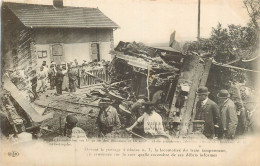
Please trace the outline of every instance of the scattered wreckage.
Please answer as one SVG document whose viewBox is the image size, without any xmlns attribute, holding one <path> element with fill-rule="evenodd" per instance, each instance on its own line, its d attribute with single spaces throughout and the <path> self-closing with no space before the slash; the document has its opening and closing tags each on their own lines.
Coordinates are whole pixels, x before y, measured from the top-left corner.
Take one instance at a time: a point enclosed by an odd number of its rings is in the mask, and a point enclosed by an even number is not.
<svg viewBox="0 0 260 166">
<path fill-rule="evenodd" d="M 56 133 L 52 137 L 62 135 L 62 132 L 66 115 L 73 114 L 77 116 L 80 122 L 79 126 L 86 131 L 88 137 L 97 137 L 98 131 L 96 121 L 99 112 L 104 105 L 113 103 L 118 111 L 122 129 L 117 135 L 119 137 L 129 137 L 129 133 L 124 132 L 125 128 L 130 126 L 137 118 L 133 108 L 139 98 L 144 96 L 153 103 L 156 111 L 162 116 L 164 127 L 170 135 L 179 136 L 186 136 L 194 132 L 200 134 L 202 121 L 194 121 L 195 112 L 195 104 L 197 100 L 196 91 L 199 86 L 205 86 L 213 60 L 207 56 L 203 57 L 195 54 L 188 54 L 186 55 L 181 52 L 170 47 L 150 47 L 146 46 L 141 43 L 130 43 L 121 41 L 115 49 L 111 53 L 114 57 L 110 64 L 103 68 L 101 74 L 96 74 L 93 72 L 86 72 L 93 80 L 91 84 L 85 87 L 81 86 L 81 90 L 73 96 L 55 96 L 52 94 L 44 94 L 40 100 L 32 103 L 45 109 L 44 114 L 48 112 L 53 112 L 46 115 L 40 114 L 31 107 L 29 102 L 25 98 L 17 88 L 7 77 L 4 77 L 5 84 L 4 88 L 10 92 L 12 97 L 15 101 L 25 112 L 31 120 L 37 123 L 39 129 L 36 133 L 41 132 L 41 137 L 49 141 L 50 133 Z M 95 66 L 91 66 L 91 70 L 95 70 Z M 84 81 L 82 74 L 79 78 Z M 11 119 L 18 119 L 12 117 Z M 43 130 L 48 132 L 42 132 Z"/>
</svg>

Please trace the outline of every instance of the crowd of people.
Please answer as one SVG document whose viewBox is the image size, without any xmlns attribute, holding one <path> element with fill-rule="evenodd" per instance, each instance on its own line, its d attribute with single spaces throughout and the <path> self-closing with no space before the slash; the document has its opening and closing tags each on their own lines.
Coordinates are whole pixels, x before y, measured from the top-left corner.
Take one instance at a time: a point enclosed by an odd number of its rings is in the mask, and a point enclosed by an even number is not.
<svg viewBox="0 0 260 166">
<path fill-rule="evenodd" d="M 39 94 L 47 91 L 47 87 L 51 90 L 56 89 L 56 95 L 61 95 L 63 91 L 68 91 L 72 93 L 76 91 L 80 84 L 80 77 L 84 79 L 82 83 L 86 83 L 86 78 L 83 76 L 86 76 L 86 70 L 95 68 L 96 67 L 101 67 L 108 64 L 103 60 L 99 62 L 94 61 L 88 62 L 85 59 L 80 66 L 76 58 L 75 60 L 68 63 L 62 62 L 60 64 L 56 64 L 53 60 L 49 67 L 45 60 L 38 69 L 33 69 L 30 67 L 24 70 L 22 69 L 17 69 L 14 71 L 9 71 L 9 76 L 12 82 L 16 85 L 18 89 L 23 90 L 28 90 L 32 96 L 30 101 L 33 101 L 39 98 Z"/>
<path fill-rule="evenodd" d="M 217 95 L 218 100 L 217 105 L 215 102 L 208 98 L 209 92 L 207 87 L 200 87 L 197 92 L 198 98 L 199 99 L 196 105 L 195 122 L 203 123 L 201 130 L 206 137 L 210 139 L 216 138 L 223 139 L 233 139 L 237 136 L 245 135 L 249 129 L 249 132 L 254 130 L 255 121 L 253 121 L 252 117 L 247 116 L 244 108 L 238 110 L 236 106 L 232 100 L 231 101 L 230 95 L 228 91 L 224 89 L 219 91 Z"/>
<path fill-rule="evenodd" d="M 217 103 L 208 98 L 209 92 L 207 87 L 200 87 L 197 91 L 198 101 L 196 104 L 196 112 L 194 120 L 194 126 L 198 123 L 202 123 L 203 128 L 200 128 L 202 134 L 209 139 L 217 138 L 222 139 L 234 139 L 236 136 L 245 134 L 249 130 L 254 130 L 255 121 L 254 121 L 247 115 L 245 110 L 243 109 L 238 110 L 235 104 L 231 99 L 228 91 L 224 89 L 219 91 L 217 96 L 218 100 Z M 34 96 L 34 100 L 38 99 L 38 94 L 47 90 L 48 83 L 51 91 L 56 88 L 56 95 L 61 95 L 63 90 L 69 91 L 70 95 L 75 92 L 80 83 L 79 81 L 81 72 L 78 67 L 91 67 L 96 66 L 96 62 L 88 63 L 85 60 L 81 66 L 78 63 L 76 59 L 74 62 L 57 64 L 53 61 L 49 68 L 44 61 L 39 70 L 31 70 L 30 74 L 28 77 L 31 83 L 31 90 Z M 158 102 L 160 99 L 154 95 L 155 97 L 150 102 L 146 96 L 139 96 L 138 100 L 130 106 L 131 117 L 128 117 L 127 124 L 124 124 L 126 131 L 132 133 L 133 137 L 140 138 L 152 138 L 163 137 L 168 138 L 169 136 L 165 131 L 163 121 L 164 117 L 158 110 Z M 97 119 L 97 123 L 99 130 L 99 136 L 104 137 L 113 134 L 118 134 L 118 131 L 122 128 L 122 124 L 120 121 L 120 116 L 118 112 L 119 105 L 115 100 L 113 101 L 101 104 L 100 110 Z M 76 127 L 77 118 L 69 116 L 67 120 L 68 121 L 64 131 L 65 135 L 68 135 L 67 129 L 71 130 Z M 19 80 L 26 80 L 26 74 L 20 71 L 15 71 L 12 77 L 13 82 L 26 82 L 24 81 L 16 81 Z M 99 63 L 102 65 L 103 62 Z"/>
</svg>

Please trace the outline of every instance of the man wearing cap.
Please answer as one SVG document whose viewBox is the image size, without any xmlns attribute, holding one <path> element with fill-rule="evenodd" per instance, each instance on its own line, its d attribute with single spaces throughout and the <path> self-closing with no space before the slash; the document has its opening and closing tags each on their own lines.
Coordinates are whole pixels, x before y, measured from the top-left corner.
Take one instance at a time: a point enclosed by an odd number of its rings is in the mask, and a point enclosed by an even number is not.
<svg viewBox="0 0 260 166">
<path fill-rule="evenodd" d="M 236 107 L 233 101 L 229 98 L 230 96 L 229 92 L 227 90 L 223 89 L 222 91 L 221 89 L 217 96 L 219 101 L 220 111 L 220 115 L 221 121 L 219 137 L 222 138 L 233 139 L 234 137 L 237 126 L 238 120 L 236 109 Z"/>
<path fill-rule="evenodd" d="M 195 120 L 201 120 L 205 121 L 204 125 L 204 129 L 203 133 L 207 138 L 212 139 L 215 135 L 216 132 L 215 131 L 219 126 L 219 109 L 216 103 L 208 98 L 208 93 L 209 95 L 208 88 L 206 87 L 199 87 L 198 91 L 197 92 L 198 98 L 199 100 L 196 105 L 196 111 Z"/>
</svg>

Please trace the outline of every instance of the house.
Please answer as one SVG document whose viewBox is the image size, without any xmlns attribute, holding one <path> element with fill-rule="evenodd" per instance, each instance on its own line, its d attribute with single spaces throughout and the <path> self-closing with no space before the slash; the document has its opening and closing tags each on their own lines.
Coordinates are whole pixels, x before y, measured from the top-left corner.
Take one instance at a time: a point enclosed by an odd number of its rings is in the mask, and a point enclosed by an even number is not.
<svg viewBox="0 0 260 166">
<path fill-rule="evenodd" d="M 108 60 L 112 59 L 109 53 L 114 46 L 113 31 L 117 29 L 119 26 L 105 15 L 97 8 L 75 7 L 63 6 L 63 0 L 53 0 L 53 5 L 42 5 L 19 3 L 2 2 L 2 52 L 3 58 L 2 60 L 4 69 L 20 68 L 24 69 L 28 67 L 37 68 L 45 61 L 49 66 L 52 60 L 58 64 L 65 62 L 73 61 L 75 58 L 80 63 L 84 60 L 91 61 L 93 60 L 100 61 L 101 59 Z"/>
</svg>

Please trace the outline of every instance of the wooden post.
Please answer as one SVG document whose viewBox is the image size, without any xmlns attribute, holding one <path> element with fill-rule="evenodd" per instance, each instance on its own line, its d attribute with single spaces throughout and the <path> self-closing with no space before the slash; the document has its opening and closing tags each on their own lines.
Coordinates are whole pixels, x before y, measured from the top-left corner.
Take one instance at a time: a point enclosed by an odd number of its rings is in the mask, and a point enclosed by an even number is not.
<svg viewBox="0 0 260 166">
<path fill-rule="evenodd" d="M 60 115 L 59 120 L 59 126 L 61 135 L 63 135 L 62 128 L 62 123 L 61 122 L 62 120 Z"/>
<path fill-rule="evenodd" d="M 198 0 L 198 31 L 197 38 L 199 41 L 200 37 L 200 0 Z"/>
</svg>

